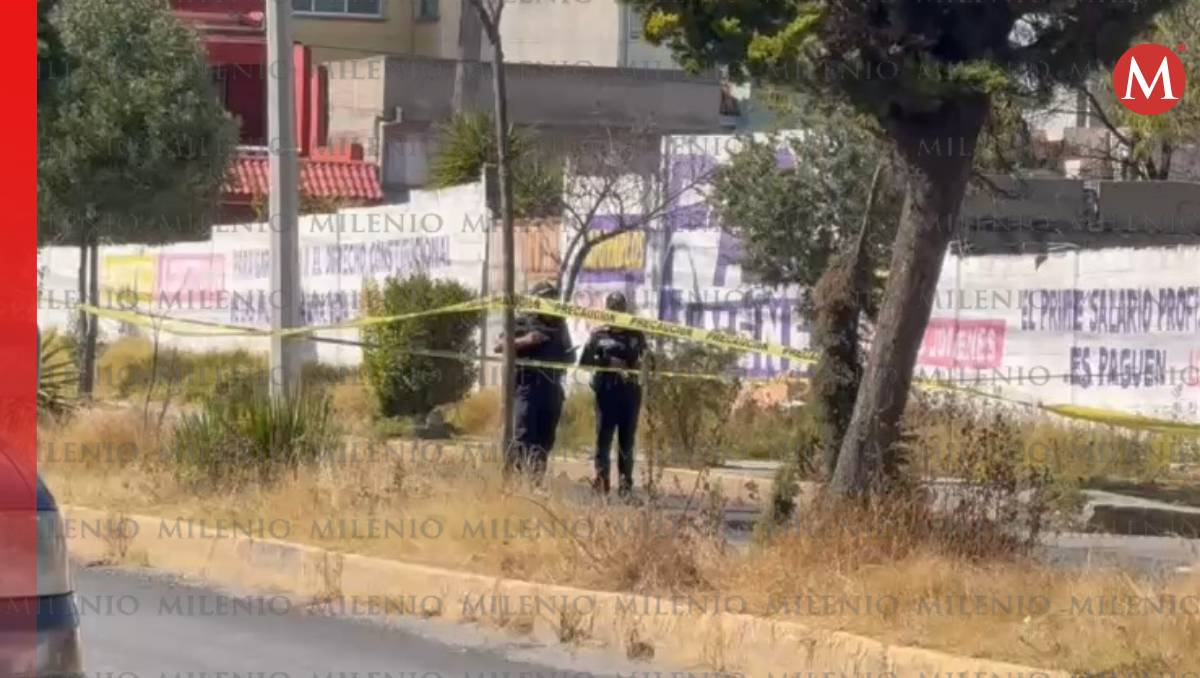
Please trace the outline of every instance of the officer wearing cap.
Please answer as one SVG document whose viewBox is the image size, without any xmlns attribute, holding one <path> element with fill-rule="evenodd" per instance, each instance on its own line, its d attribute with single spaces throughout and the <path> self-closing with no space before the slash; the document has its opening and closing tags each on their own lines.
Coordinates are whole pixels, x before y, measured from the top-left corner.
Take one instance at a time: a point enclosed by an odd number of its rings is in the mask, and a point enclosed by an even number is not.
<svg viewBox="0 0 1200 678">
<path fill-rule="evenodd" d="M 610 490 L 610 451 L 614 432 L 618 439 L 619 494 L 626 497 L 632 492 L 633 482 L 634 444 L 641 399 L 641 389 L 637 380 L 636 371 L 647 346 L 645 335 L 640 331 L 604 325 L 593 332 L 584 348 L 580 361 L 580 365 L 615 369 L 594 371 L 591 383 L 595 396 L 597 435 L 595 459 L 596 478 L 592 484 L 597 491 L 607 494 Z M 628 303 L 624 294 L 615 291 L 606 298 L 606 308 L 611 311 L 628 312 Z"/>
<path fill-rule="evenodd" d="M 564 400 L 563 385 L 564 369 L 517 364 L 515 376 L 515 404 L 514 449 L 506 452 L 505 471 L 524 471 L 538 481 L 544 475 L 549 455 L 553 447 Z M 518 360 L 569 364 L 574 358 L 569 333 L 564 318 L 532 313 L 522 313 L 517 316 L 514 342 Z M 558 290 L 552 283 L 540 282 L 529 291 L 531 296 L 553 300 L 557 299 Z M 496 351 L 502 350 L 502 344 L 497 344 Z"/>
</svg>

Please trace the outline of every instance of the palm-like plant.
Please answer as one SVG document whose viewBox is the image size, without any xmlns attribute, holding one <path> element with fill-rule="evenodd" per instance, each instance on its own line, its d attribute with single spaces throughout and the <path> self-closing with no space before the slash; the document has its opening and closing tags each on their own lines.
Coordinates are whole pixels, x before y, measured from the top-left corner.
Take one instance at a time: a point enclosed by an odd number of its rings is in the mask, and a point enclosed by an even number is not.
<svg viewBox="0 0 1200 678">
<path fill-rule="evenodd" d="M 39 413 L 45 413 L 57 417 L 70 413 L 76 405 L 74 389 L 78 379 L 78 369 L 74 360 L 72 347 L 69 340 L 62 336 L 55 330 L 51 329 L 41 336 L 39 348 L 39 377 L 37 393 L 37 408 Z"/>
</svg>

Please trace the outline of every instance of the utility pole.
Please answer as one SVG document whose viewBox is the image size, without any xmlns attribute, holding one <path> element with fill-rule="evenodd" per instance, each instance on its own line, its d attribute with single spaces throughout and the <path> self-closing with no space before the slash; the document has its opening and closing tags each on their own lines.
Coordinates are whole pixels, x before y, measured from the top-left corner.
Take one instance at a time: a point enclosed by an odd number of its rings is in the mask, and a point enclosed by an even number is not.
<svg viewBox="0 0 1200 678">
<path fill-rule="evenodd" d="M 297 339 L 282 336 L 283 330 L 299 326 L 298 215 L 298 152 L 295 140 L 295 113 L 293 48 L 290 25 L 292 8 L 292 0 L 267 0 L 268 80 L 269 174 L 269 225 L 271 233 L 271 316 L 270 393 L 274 398 L 293 393 L 298 372 Z"/>
<path fill-rule="evenodd" d="M 515 373 L 516 356 L 514 340 L 515 330 L 515 270 L 513 204 L 508 127 L 507 88 L 505 79 L 504 58 L 500 29 L 504 4 L 503 0 L 469 0 L 476 10 L 482 28 L 493 47 L 492 71 L 498 163 L 499 202 L 502 221 L 502 231 L 504 305 L 503 312 L 504 332 L 502 386 L 502 411 L 503 415 L 502 448 L 506 457 L 514 451 Z"/>
</svg>

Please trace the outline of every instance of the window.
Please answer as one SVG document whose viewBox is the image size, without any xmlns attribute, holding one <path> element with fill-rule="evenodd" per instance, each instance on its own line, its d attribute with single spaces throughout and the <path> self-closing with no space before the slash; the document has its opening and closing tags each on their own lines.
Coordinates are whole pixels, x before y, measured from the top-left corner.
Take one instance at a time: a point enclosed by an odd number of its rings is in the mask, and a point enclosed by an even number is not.
<svg viewBox="0 0 1200 678">
<path fill-rule="evenodd" d="M 439 0 L 416 0 L 416 19 L 420 21 L 436 21 L 439 17 Z"/>
<path fill-rule="evenodd" d="M 633 8 L 629 7 L 626 14 L 629 39 L 633 41 L 640 40 L 642 36 L 643 18 L 640 12 Z"/>
<path fill-rule="evenodd" d="M 292 0 L 293 10 L 298 13 L 305 14 L 336 16 L 367 17 L 377 18 L 382 16 L 382 0 Z"/>
</svg>

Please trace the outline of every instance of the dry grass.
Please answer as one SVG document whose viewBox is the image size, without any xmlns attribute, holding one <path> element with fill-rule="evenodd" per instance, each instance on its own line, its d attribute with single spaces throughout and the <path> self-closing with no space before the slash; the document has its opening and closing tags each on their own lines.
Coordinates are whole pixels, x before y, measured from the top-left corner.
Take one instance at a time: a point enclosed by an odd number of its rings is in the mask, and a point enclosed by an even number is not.
<svg viewBox="0 0 1200 678">
<path fill-rule="evenodd" d="M 1173 465 L 1200 462 L 1200 440 L 1193 436 L 1177 436 L 1134 431 L 1097 424 L 1076 422 L 1053 416 L 1033 413 L 1025 409 L 936 394 L 921 394 L 913 398 L 905 415 L 905 426 L 917 437 L 919 454 L 912 460 L 924 474 L 960 475 L 964 465 L 976 461 L 969 456 L 979 443 L 1001 443 L 1005 448 L 1002 452 L 1012 463 L 1026 468 L 1043 470 L 1052 476 L 1083 484 L 1104 477 L 1144 482 L 1174 475 Z"/>
<path fill-rule="evenodd" d="M 376 406 L 369 391 L 361 381 L 356 379 L 351 379 L 336 383 L 329 388 L 329 396 L 332 410 L 338 422 L 351 432 L 359 434 L 366 434 L 371 428 Z"/>
<path fill-rule="evenodd" d="M 754 612 L 882 639 L 891 643 L 920 646 L 1040 667 L 1085 672 L 1116 671 L 1159 671 L 1195 665 L 1200 659 L 1200 574 L 1151 582 L 1116 570 L 1072 571 L 1041 566 L 993 530 L 967 534 L 929 515 L 917 504 L 898 501 L 876 509 L 812 507 L 804 529 L 791 531 L 750 556 L 743 567 L 722 583 L 722 589 L 740 592 Z"/>
<path fill-rule="evenodd" d="M 104 441 L 137 446 L 144 456 L 136 459 L 69 461 L 60 456 L 41 465 L 43 474 L 62 502 L 89 506 L 115 513 L 286 525 L 287 533 L 273 536 L 339 550 L 545 582 L 655 595 L 685 595 L 698 602 L 741 599 L 752 612 L 875 637 L 881 640 L 1044 667 L 1090 672 L 1167 670 L 1200 664 L 1200 576 L 1151 581 L 1115 571 L 1078 572 L 1045 568 L 1021 553 L 1019 546 L 987 524 L 957 523 L 933 516 L 915 499 L 900 499 L 868 508 L 821 504 L 805 509 L 801 529 L 780 529 L 770 543 L 743 553 L 728 550 L 695 520 L 684 523 L 652 509 L 585 503 L 560 483 L 545 494 L 503 489 L 496 461 L 446 452 L 435 460 L 409 447 L 355 447 L 355 456 L 335 455 L 274 485 L 196 495 L 177 484 L 155 453 L 160 438 L 141 429 L 139 416 L 89 412 L 67 427 L 40 431 L 39 443 L 59 449 L 68 441 Z M 1174 595 L 1175 609 L 1129 611 L 1130 602 L 1170 601 Z"/>
<path fill-rule="evenodd" d="M 474 391 L 464 399 L 449 408 L 447 420 L 459 430 L 471 436 L 488 437 L 494 436 L 500 428 L 502 421 L 500 392 L 496 387 Z"/>
<path fill-rule="evenodd" d="M 337 550 L 475 570 L 498 575 L 588 586 L 650 592 L 678 582 L 691 587 L 699 580 L 694 567 L 677 572 L 688 536 L 654 529 L 633 509 L 615 506 L 593 506 L 585 514 L 558 491 L 545 496 L 501 487 L 499 460 L 446 448 L 437 462 L 430 459 L 430 449 L 355 440 L 317 466 L 301 468 L 294 476 L 268 487 L 218 488 L 203 493 L 180 485 L 162 458 L 158 437 L 141 432 L 139 414 L 88 411 L 67 427 L 40 431 L 40 441 L 46 451 L 61 450 L 104 434 L 126 453 L 117 461 L 91 454 L 85 464 L 72 457 L 44 455 L 41 471 L 61 502 L 121 512 L 228 521 L 247 526 L 261 520 L 288 526 L 278 537 Z M 646 558 L 656 547 L 663 558 Z"/>
</svg>

